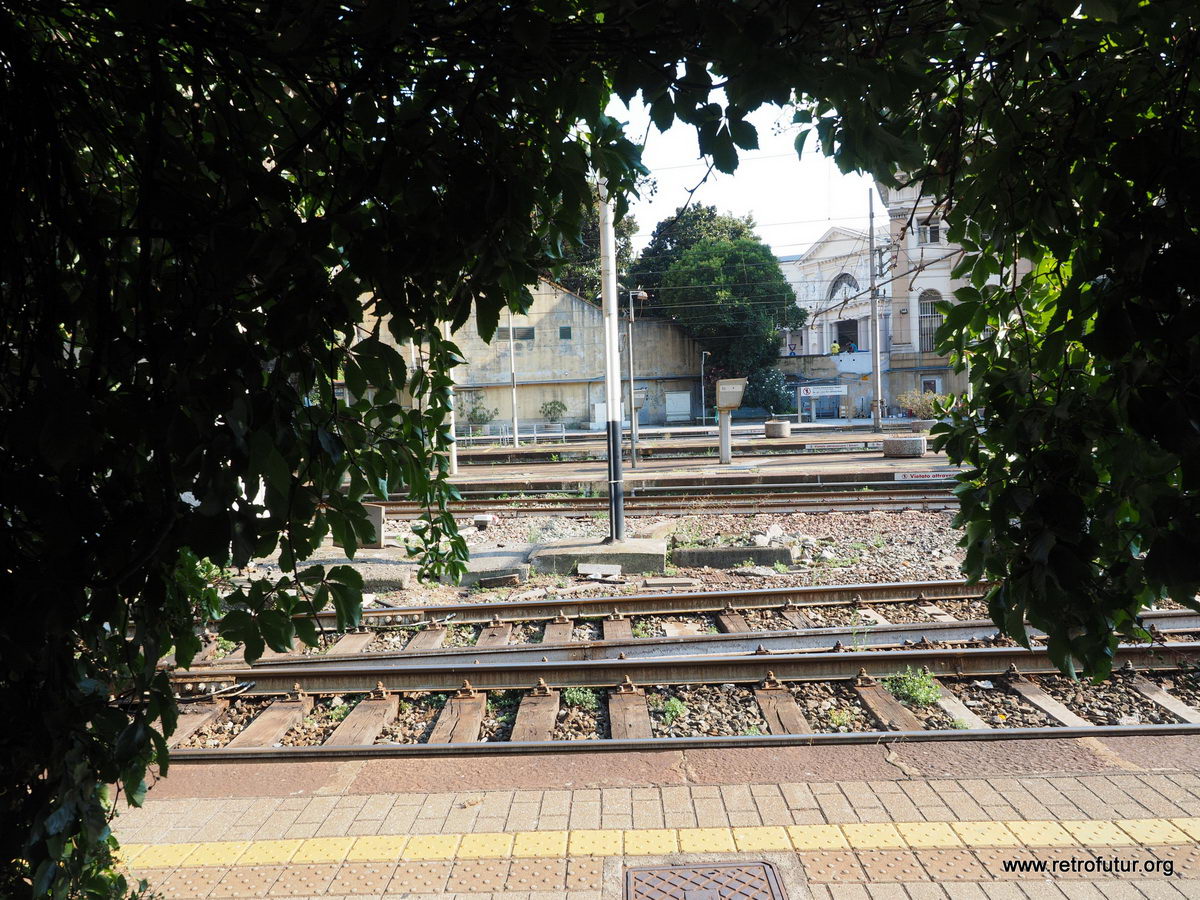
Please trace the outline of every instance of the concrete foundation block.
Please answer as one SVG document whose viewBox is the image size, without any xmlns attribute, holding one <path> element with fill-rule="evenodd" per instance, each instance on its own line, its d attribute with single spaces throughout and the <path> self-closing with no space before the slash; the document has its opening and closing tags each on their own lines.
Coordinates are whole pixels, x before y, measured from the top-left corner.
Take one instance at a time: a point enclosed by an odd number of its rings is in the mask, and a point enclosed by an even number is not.
<svg viewBox="0 0 1200 900">
<path fill-rule="evenodd" d="M 676 548 L 671 553 L 672 565 L 695 568 L 704 567 L 726 569 L 736 568 L 750 561 L 753 565 L 770 567 L 778 563 L 790 566 L 793 562 L 791 549 L 787 547 L 710 547 Z"/>
<path fill-rule="evenodd" d="M 766 438 L 785 438 L 790 437 L 791 429 L 791 423 L 786 421 L 767 421 L 764 426 Z"/>
<path fill-rule="evenodd" d="M 882 441 L 882 449 L 884 458 L 916 458 L 923 457 L 927 451 L 927 440 L 924 435 L 886 436 Z"/>
<path fill-rule="evenodd" d="M 568 539 L 544 545 L 530 554 L 529 561 L 534 571 L 541 573 L 564 574 L 575 574 L 580 564 L 612 564 L 620 566 L 623 573 L 664 573 L 666 559 L 666 540 L 632 539 L 614 543 L 603 543 L 596 539 Z"/>
</svg>

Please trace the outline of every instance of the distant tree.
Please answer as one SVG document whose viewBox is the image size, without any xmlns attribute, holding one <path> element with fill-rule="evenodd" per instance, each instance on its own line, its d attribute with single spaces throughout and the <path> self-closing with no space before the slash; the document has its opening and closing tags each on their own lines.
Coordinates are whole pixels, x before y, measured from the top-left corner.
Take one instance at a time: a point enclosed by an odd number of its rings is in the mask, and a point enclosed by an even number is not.
<svg viewBox="0 0 1200 900">
<path fill-rule="evenodd" d="M 666 273 L 653 308 L 658 314 L 672 317 L 712 355 L 711 372 L 737 376 L 747 375 L 761 368 L 773 366 L 778 355 L 779 327 L 800 328 L 805 320 L 805 312 L 796 306 L 794 293 L 770 248 L 749 236 L 732 240 L 706 239 L 685 250 Z"/>
<path fill-rule="evenodd" d="M 590 214 L 584 220 L 579 243 L 569 243 L 563 248 L 562 255 L 543 272 L 547 277 L 584 299 L 593 300 L 599 295 L 601 287 L 600 262 L 599 212 L 597 194 L 593 190 L 593 202 Z M 617 252 L 617 271 L 622 274 L 629 268 L 633 255 L 633 236 L 637 230 L 637 222 L 633 216 L 626 214 L 618 219 L 614 224 Z"/>
<path fill-rule="evenodd" d="M 657 224 L 651 238 L 629 270 L 627 280 L 631 287 L 640 287 L 652 295 L 646 305 L 653 306 L 657 292 L 671 266 L 679 260 L 686 251 L 702 241 L 711 240 L 731 241 L 743 238 L 757 239 L 754 229 L 754 222 L 751 216 L 739 218 L 726 214 L 719 214 L 715 206 L 691 206 L 678 208 L 673 216 L 664 219 Z"/>
</svg>

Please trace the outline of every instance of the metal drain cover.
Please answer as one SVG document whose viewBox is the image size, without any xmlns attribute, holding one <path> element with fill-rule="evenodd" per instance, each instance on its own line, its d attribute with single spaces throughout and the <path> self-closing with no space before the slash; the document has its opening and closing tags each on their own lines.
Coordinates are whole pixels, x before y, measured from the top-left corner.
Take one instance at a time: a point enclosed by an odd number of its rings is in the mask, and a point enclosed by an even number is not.
<svg viewBox="0 0 1200 900">
<path fill-rule="evenodd" d="M 626 869 L 625 900 L 787 900 L 773 865 L 766 862 L 735 863 L 692 866 L 668 866 Z"/>
</svg>

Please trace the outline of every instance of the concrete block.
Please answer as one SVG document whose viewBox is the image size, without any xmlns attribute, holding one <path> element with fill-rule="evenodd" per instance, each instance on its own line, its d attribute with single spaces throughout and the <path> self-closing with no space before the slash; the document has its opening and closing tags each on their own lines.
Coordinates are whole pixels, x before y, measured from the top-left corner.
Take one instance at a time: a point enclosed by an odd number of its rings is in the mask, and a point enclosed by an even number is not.
<svg viewBox="0 0 1200 900">
<path fill-rule="evenodd" d="M 593 563 L 581 563 L 577 565 L 577 573 L 581 576 L 617 576 L 622 574 L 621 565 Z"/>
<path fill-rule="evenodd" d="M 620 566 L 620 571 L 640 573 L 662 573 L 665 567 L 666 555 L 666 540 L 630 539 L 615 543 L 603 543 L 597 539 L 573 538 L 550 543 L 541 547 L 530 554 L 529 561 L 534 571 L 541 573 L 574 574 L 581 564 L 607 564 Z"/>
<path fill-rule="evenodd" d="M 883 438 L 882 443 L 883 457 L 888 458 L 912 458 L 923 457 L 927 450 L 927 438 L 923 435 L 908 435 L 906 436 L 890 436 Z"/>
<path fill-rule="evenodd" d="M 677 548 L 671 552 L 671 560 L 673 565 L 692 568 L 703 567 L 730 569 L 742 566 L 748 559 L 753 565 L 770 567 L 778 563 L 790 566 L 792 562 L 792 550 L 787 547 L 725 547 L 718 546 L 714 547 Z"/>
<path fill-rule="evenodd" d="M 530 568 L 527 562 L 528 553 L 534 545 L 525 544 L 502 548 L 472 549 L 467 565 L 467 569 L 459 582 L 462 587 L 470 587 L 486 579 L 505 578 L 504 586 L 513 584 L 512 579 L 505 576 L 516 576 L 516 584 L 528 580 Z M 449 579 L 442 577 L 443 583 L 448 583 Z"/>
<path fill-rule="evenodd" d="M 786 421 L 765 421 L 765 438 L 783 438 L 790 437 L 791 429 L 791 423 Z"/>
</svg>

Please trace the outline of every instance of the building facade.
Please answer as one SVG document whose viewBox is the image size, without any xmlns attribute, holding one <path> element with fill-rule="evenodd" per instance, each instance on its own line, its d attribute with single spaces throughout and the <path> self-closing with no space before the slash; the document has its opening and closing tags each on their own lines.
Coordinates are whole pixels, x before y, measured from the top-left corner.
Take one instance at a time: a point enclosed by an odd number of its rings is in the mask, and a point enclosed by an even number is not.
<svg viewBox="0 0 1200 900">
<path fill-rule="evenodd" d="M 548 401 L 558 401 L 566 408 L 558 419 L 570 428 L 603 428 L 606 421 L 604 376 L 605 370 L 603 316 L 600 308 L 544 278 L 532 287 L 533 303 L 526 315 L 501 314 L 500 325 L 490 345 L 480 338 L 474 313 L 453 336 L 467 363 L 455 369 L 459 424 L 465 424 L 473 407 L 494 412 L 498 424 L 512 419 L 512 373 L 515 369 L 517 417 L 523 431 L 526 424 L 546 421 L 542 408 Z M 652 319 L 635 320 L 633 334 L 635 388 L 645 396 L 638 420 L 640 424 L 690 423 L 699 412 L 699 348 L 676 323 Z M 628 420 L 628 369 L 627 326 L 623 319 L 620 324 L 620 371 L 622 380 L 623 420 Z M 510 354 L 509 328 L 513 337 Z"/>
</svg>

